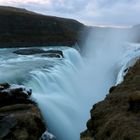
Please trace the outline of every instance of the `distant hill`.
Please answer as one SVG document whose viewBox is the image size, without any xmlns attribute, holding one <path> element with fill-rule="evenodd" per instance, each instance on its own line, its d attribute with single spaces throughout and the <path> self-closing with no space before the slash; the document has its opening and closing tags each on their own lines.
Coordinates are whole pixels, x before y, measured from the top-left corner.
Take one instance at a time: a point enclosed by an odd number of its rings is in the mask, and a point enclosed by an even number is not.
<svg viewBox="0 0 140 140">
<path fill-rule="evenodd" d="M 80 42 L 80 36 L 82 35 L 83 31 L 86 26 L 83 24 L 77 21 L 72 19 L 60 18 L 51 16 L 47 16 L 43 15 L 23 9 L 11 7 L 0 6 L 0 47 L 15 47 L 36 46 L 41 46 L 52 45 L 50 46 L 57 45 L 65 45 L 69 46 L 73 45 L 77 42 Z"/>
</svg>

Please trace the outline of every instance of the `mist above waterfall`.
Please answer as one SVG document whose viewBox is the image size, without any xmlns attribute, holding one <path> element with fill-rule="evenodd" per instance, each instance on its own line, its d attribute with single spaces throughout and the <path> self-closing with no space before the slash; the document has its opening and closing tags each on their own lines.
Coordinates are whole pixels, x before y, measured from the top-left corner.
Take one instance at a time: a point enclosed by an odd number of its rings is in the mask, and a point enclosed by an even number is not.
<svg viewBox="0 0 140 140">
<path fill-rule="evenodd" d="M 125 32 L 119 29 L 109 29 L 104 28 L 100 29 L 92 29 L 88 36 L 83 49 L 83 56 L 75 49 L 66 47 L 59 47 L 59 50 L 63 50 L 64 58 L 59 59 L 57 58 L 52 58 L 42 57 L 39 55 L 23 56 L 10 53 L 15 50 L 9 49 L 0 50 L 1 57 L 0 58 L 1 62 L 0 72 L 2 82 L 5 78 L 6 80 L 5 82 L 11 81 L 9 83 L 22 84 L 32 89 L 33 93 L 32 98 L 37 102 L 42 113 L 47 126 L 48 130 L 56 136 L 58 140 L 80 140 L 80 134 L 86 127 L 86 123 L 89 118 L 89 113 L 92 105 L 100 101 L 105 97 L 108 92 L 110 87 L 116 84 L 116 80 L 119 72 L 122 66 L 118 64 L 124 57 L 125 52 L 127 47 L 132 47 L 127 44 L 128 36 Z M 49 48 L 41 48 L 46 50 Z M 19 73 L 17 75 L 17 69 Z"/>
<path fill-rule="evenodd" d="M 128 39 L 128 35 L 125 31 L 120 29 L 106 28 L 98 28 L 90 31 L 90 32 L 85 43 L 84 52 L 84 54 L 86 58 L 86 63 L 82 72 L 80 73 L 84 73 L 86 75 L 88 83 L 88 85 L 92 84 L 93 85 L 98 85 L 94 87 L 100 86 L 99 87 L 99 90 L 96 90 L 98 93 L 101 89 L 104 95 L 107 93 L 104 90 L 103 92 L 104 86 L 109 89 L 111 83 L 113 83 L 112 84 L 115 82 L 116 75 L 118 71 L 116 70 L 118 69 L 116 65 L 117 63 L 121 58 L 125 51 L 125 44 Z M 93 88 L 93 86 L 89 86 L 89 88 Z M 109 83 L 109 81 L 111 82 L 110 84 Z M 108 84 L 108 86 L 105 84 Z M 94 88 L 92 91 L 93 92 Z"/>
<path fill-rule="evenodd" d="M 84 129 L 87 120 L 89 116 L 89 111 L 93 104 L 103 99 L 108 92 L 110 87 L 114 85 L 115 84 L 117 75 L 120 68 L 118 64 L 122 57 L 125 52 L 125 47 L 126 43 L 129 39 L 128 34 L 129 33 L 124 30 L 120 29 L 106 28 L 92 29 L 89 34 L 85 43 L 83 52 L 84 56 L 84 62 L 83 67 L 79 69 L 78 73 L 75 77 L 75 84 L 77 88 L 77 93 L 81 99 L 81 102 L 79 102 L 80 106 L 81 106 L 82 110 L 80 129 Z"/>
<path fill-rule="evenodd" d="M 31 80 L 27 84 L 27 86 L 32 87 L 34 93 L 34 97 L 38 102 L 49 129 L 57 138 L 59 140 L 80 140 L 80 134 L 86 127 L 86 123 L 89 117 L 89 111 L 93 104 L 103 99 L 108 92 L 110 87 L 115 84 L 117 75 L 119 70 L 117 64 L 121 58 L 125 50 L 123 46 L 127 36 L 123 34 L 120 34 L 120 31 L 108 30 L 102 30 L 96 31 L 92 30 L 89 35 L 85 44 L 84 49 L 85 54 L 82 58 L 79 53 L 74 49 L 71 48 L 63 50 L 64 55 L 64 59 L 54 67 L 50 69 L 43 69 L 35 70 L 31 72 Z"/>
</svg>

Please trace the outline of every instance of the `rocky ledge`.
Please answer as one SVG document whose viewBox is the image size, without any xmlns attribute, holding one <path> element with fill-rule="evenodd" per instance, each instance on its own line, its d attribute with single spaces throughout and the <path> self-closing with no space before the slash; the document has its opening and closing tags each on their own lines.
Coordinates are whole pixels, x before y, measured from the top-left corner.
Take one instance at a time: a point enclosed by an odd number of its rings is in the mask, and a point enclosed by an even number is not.
<svg viewBox="0 0 140 140">
<path fill-rule="evenodd" d="M 60 50 L 48 50 L 46 51 L 42 49 L 35 48 L 33 49 L 19 49 L 13 52 L 14 53 L 20 55 L 29 55 L 42 54 L 43 57 L 58 58 L 64 58 L 63 52 Z"/>
<path fill-rule="evenodd" d="M 91 118 L 87 123 L 87 129 L 85 132 L 81 133 L 81 140 L 140 140 L 140 61 L 139 61 L 131 68 L 130 68 L 122 83 L 116 86 L 111 88 L 109 93 L 104 100 L 94 105 L 91 111 Z"/>
<path fill-rule="evenodd" d="M 45 137 L 44 136 L 44 134 L 43 134 L 46 130 L 40 111 L 37 106 L 30 98 L 32 91 L 30 90 L 26 90 L 25 87 L 21 86 L 14 85 L 10 85 L 7 83 L 3 84 L 0 84 L 0 140 L 40 140 L 38 139 L 47 140 L 51 140 L 49 139 L 42 139 L 41 136 Z"/>
</svg>

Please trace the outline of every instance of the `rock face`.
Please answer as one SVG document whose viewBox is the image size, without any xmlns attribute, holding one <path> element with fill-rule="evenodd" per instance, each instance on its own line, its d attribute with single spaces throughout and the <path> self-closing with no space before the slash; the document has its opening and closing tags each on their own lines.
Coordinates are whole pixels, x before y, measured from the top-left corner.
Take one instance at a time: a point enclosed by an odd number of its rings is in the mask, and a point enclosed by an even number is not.
<svg viewBox="0 0 140 140">
<path fill-rule="evenodd" d="M 62 51 L 60 50 L 50 50 L 46 51 L 41 49 L 35 48 L 37 49 L 20 49 L 13 52 L 13 53 L 21 55 L 27 55 L 40 54 L 44 54 L 41 56 L 48 57 L 52 57 L 63 58 L 64 56 Z"/>
<path fill-rule="evenodd" d="M 51 16 L 47 16 L 28 11 L 24 9 L 9 7 L 0 6 L 0 47 L 17 47 L 38 46 L 44 46 L 48 45 L 55 46 L 64 45 L 69 46 L 73 45 L 77 42 L 81 42 L 80 41 L 79 35 L 81 35 L 85 26 L 79 22 L 75 20 L 71 19 L 60 18 Z"/>
<path fill-rule="evenodd" d="M 4 84 L 0 84 L 0 140 L 38 140 L 45 131 L 46 129 L 42 120 L 42 118 L 39 110 L 35 103 L 30 99 L 31 94 L 31 90 L 27 90 L 22 86 L 10 85 L 6 83 Z"/>
<path fill-rule="evenodd" d="M 87 129 L 85 132 L 81 133 L 81 140 L 140 140 L 140 61 L 139 61 L 132 67 L 134 68 L 130 68 L 127 74 L 124 79 L 123 83 L 115 87 L 111 88 L 110 93 L 106 96 L 105 100 L 102 101 L 94 105 L 91 111 L 91 118 L 87 123 Z"/>
</svg>

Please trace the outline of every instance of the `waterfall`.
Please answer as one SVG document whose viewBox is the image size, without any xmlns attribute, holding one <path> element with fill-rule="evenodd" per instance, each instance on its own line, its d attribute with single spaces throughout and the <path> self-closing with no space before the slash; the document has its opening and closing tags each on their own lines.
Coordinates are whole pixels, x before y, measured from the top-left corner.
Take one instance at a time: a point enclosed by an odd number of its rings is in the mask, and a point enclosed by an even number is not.
<svg viewBox="0 0 140 140">
<path fill-rule="evenodd" d="M 87 40 L 86 46 L 87 50 L 85 50 L 86 54 L 84 55 L 87 57 L 82 58 L 78 52 L 74 49 L 70 48 L 63 51 L 64 55 L 64 59 L 59 63 L 55 66 L 50 69 L 43 69 L 35 70 L 30 73 L 32 78 L 27 85 L 33 88 L 33 96 L 38 103 L 50 132 L 57 136 L 57 140 L 80 140 L 80 134 L 86 127 L 86 123 L 89 117 L 89 111 L 93 104 L 101 100 L 105 97 L 109 90 L 111 86 L 115 85 L 118 74 L 121 68 L 119 63 L 125 52 L 125 46 L 124 39 L 116 37 L 117 35 L 114 36 L 115 33 L 109 32 L 102 42 L 96 38 Z"/>
<path fill-rule="evenodd" d="M 124 39 L 116 34 L 109 32 L 102 38 L 104 34 L 101 32 L 96 36 L 91 33 L 87 40 L 85 44 L 84 57 L 81 56 L 78 51 L 72 48 L 59 49 L 63 51 L 64 57 L 60 59 L 54 58 L 46 58 L 39 55 L 24 56 L 18 55 L 11 53 L 13 50 L 8 49 L 0 50 L 1 57 L 0 70 L 1 82 L 8 82 L 16 84 L 22 84 L 32 89 L 33 92 L 32 97 L 38 104 L 40 108 L 48 129 L 52 133 L 56 136 L 57 140 L 79 140 L 81 132 L 86 129 L 86 123 L 89 118 L 90 114 L 89 113 L 92 105 L 105 98 L 105 97 L 108 92 L 110 87 L 116 84 L 119 84 L 123 79 L 124 74 L 124 70 L 130 66 L 131 60 L 134 60 L 139 57 L 140 53 L 139 49 L 140 45 L 139 44 L 136 48 L 134 44 L 128 44 L 124 42 Z M 127 51 L 126 45 L 130 49 Z"/>
<path fill-rule="evenodd" d="M 58 63 L 58 64 L 50 69 L 43 69 L 35 70 L 30 72 L 31 78 L 31 79 L 27 84 L 27 86 L 32 87 L 33 91 L 33 96 L 39 105 L 40 108 L 43 114 L 45 120 L 48 126 L 50 132 L 53 132 L 54 135 L 56 135 L 58 140 L 77 140 L 79 139 L 80 129 L 79 125 L 81 122 L 81 116 L 80 118 L 82 106 L 78 103 L 81 103 L 80 98 L 81 98 L 79 94 L 76 90 L 76 84 L 74 76 L 78 75 L 79 69 L 81 66 L 82 68 L 83 61 L 79 53 L 74 49 L 71 48 L 64 51 L 64 58 L 63 62 Z"/>
<path fill-rule="evenodd" d="M 104 64 L 111 59 L 106 57 L 104 59 L 100 59 L 100 55 L 95 56 L 94 61 L 91 61 L 91 59 L 83 58 L 81 56 L 75 49 L 70 48 L 63 51 L 64 55 L 64 59 L 58 62 L 54 67 L 49 68 L 41 68 L 30 71 L 30 81 L 23 84 L 32 89 L 33 91 L 33 96 L 34 100 L 38 103 L 39 107 L 40 108 L 46 123 L 49 130 L 51 132 L 57 137 L 57 140 L 80 140 L 80 134 L 86 127 L 86 123 L 89 117 L 89 111 L 93 104 L 100 100 L 104 98 L 107 93 L 109 89 L 115 82 L 116 77 L 116 73 L 114 65 L 116 63 L 112 63 L 113 59 L 109 64 Z M 101 55 L 104 53 L 100 51 Z M 105 56 L 108 54 L 104 55 Z"/>
</svg>

